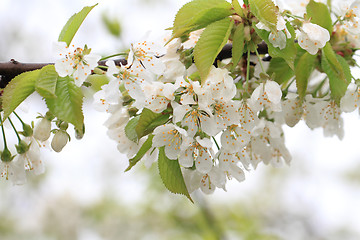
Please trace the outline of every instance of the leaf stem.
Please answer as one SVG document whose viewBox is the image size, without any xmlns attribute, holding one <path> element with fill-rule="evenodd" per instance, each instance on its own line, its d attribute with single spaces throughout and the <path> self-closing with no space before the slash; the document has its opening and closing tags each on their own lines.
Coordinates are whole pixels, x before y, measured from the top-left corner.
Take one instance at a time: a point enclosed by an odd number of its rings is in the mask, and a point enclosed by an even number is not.
<svg viewBox="0 0 360 240">
<path fill-rule="evenodd" d="M 248 93 L 249 89 L 249 84 L 250 68 L 250 51 L 248 48 L 247 55 L 247 63 L 246 78 L 246 90 Z"/>
<path fill-rule="evenodd" d="M 7 144 L 6 139 L 5 132 L 3 124 L 3 120 L 0 114 L 0 119 L 2 132 L 4 144 L 4 149 L 7 149 Z"/>
<path fill-rule="evenodd" d="M 214 141 L 216 146 L 219 151 L 220 149 L 220 148 L 214 136 L 212 136 L 213 141 Z"/>
<path fill-rule="evenodd" d="M 289 17 L 293 18 L 294 19 L 303 19 L 304 21 L 304 18 L 303 17 L 294 15 L 289 13 L 285 13 L 286 16 Z"/>
<path fill-rule="evenodd" d="M 267 73 L 266 72 L 262 63 L 262 60 L 256 48 L 257 47 L 254 47 L 256 55 L 257 55 L 261 68 L 263 73 Z"/>
<path fill-rule="evenodd" d="M 125 56 L 129 54 L 124 52 L 123 53 L 119 53 L 107 56 L 100 59 L 100 61 L 106 60 L 113 57 L 120 56 Z"/>
</svg>

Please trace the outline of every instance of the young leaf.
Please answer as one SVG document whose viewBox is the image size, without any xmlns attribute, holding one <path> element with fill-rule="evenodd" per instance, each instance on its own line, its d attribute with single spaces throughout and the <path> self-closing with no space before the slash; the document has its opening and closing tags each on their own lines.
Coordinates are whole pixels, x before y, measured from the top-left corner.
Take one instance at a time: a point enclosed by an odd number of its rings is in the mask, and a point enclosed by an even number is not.
<svg viewBox="0 0 360 240">
<path fill-rule="evenodd" d="M 205 27 L 211 23 L 222 19 L 232 14 L 231 8 L 232 8 L 231 4 L 224 0 L 193 0 L 182 7 L 177 13 L 174 22 L 172 29 L 172 39 L 183 36 L 183 35 L 191 32 Z"/>
<path fill-rule="evenodd" d="M 297 88 L 300 99 L 302 99 L 305 97 L 309 78 L 314 68 L 314 64 L 316 57 L 316 55 L 312 55 L 307 52 L 302 55 L 298 61 L 295 69 L 296 83 Z"/>
<path fill-rule="evenodd" d="M 136 116 L 129 121 L 125 127 L 125 133 L 128 139 L 136 143 L 137 143 L 138 139 L 139 139 L 137 134 L 136 132 L 136 128 L 140 118 L 140 116 Z"/>
<path fill-rule="evenodd" d="M 315 2 L 314 0 L 310 0 L 310 1 L 306 7 L 307 15 L 310 19 L 311 23 L 317 24 L 318 25 L 328 30 L 331 35 L 333 27 L 329 9 L 326 5 L 320 2 Z"/>
<path fill-rule="evenodd" d="M 321 62 L 321 66 L 323 70 L 327 75 L 329 79 L 331 94 L 332 97 L 339 106 L 340 102 L 340 101 L 343 96 L 344 96 L 347 89 L 347 87 L 350 82 L 352 77 L 349 66 L 346 61 L 345 59 L 338 55 L 335 56 L 337 60 L 341 66 L 341 71 L 343 72 L 344 78 L 343 80 L 340 76 L 340 74 L 336 68 L 331 64 L 329 59 L 327 59 L 324 53 L 322 56 Z"/>
<path fill-rule="evenodd" d="M 61 120 L 70 123 L 74 125 L 77 130 L 82 131 L 84 123 L 83 124 L 84 118 L 82 110 L 83 98 L 83 94 L 80 87 L 76 86 L 73 80 L 69 77 L 59 77 L 57 81 L 55 92 L 56 98 L 46 98 L 45 100 L 48 107 L 51 113 Z"/>
<path fill-rule="evenodd" d="M 58 41 L 61 42 L 66 42 L 68 47 L 69 46 L 74 36 L 84 20 L 88 14 L 97 4 L 96 4 L 92 6 L 87 6 L 85 7 L 79 12 L 73 15 L 67 22 L 63 28 L 59 36 Z"/>
<path fill-rule="evenodd" d="M 227 42 L 233 25 L 233 21 L 229 18 L 225 18 L 225 19 L 215 22 L 211 24 L 204 30 L 195 46 L 194 51 L 194 58 L 195 64 L 200 74 L 202 81 L 205 81 L 211 67 L 216 57 L 222 49 Z"/>
<path fill-rule="evenodd" d="M 282 58 L 286 61 L 290 68 L 294 70 L 294 62 L 296 57 L 296 53 L 297 51 L 296 46 L 294 42 L 295 36 L 295 32 L 293 28 L 290 23 L 287 23 L 286 26 L 291 35 L 291 38 L 286 39 L 286 46 L 284 49 L 276 48 L 278 47 L 273 47 L 272 43 L 270 43 L 269 38 L 270 32 L 269 32 L 265 30 L 261 30 L 254 26 L 254 28 L 257 34 L 267 43 L 269 55 L 273 57 L 274 58 L 278 57 Z"/>
<path fill-rule="evenodd" d="M 177 160 L 172 160 L 168 158 L 165 154 L 164 147 L 161 147 L 159 150 L 158 164 L 160 176 L 166 188 L 171 192 L 177 194 L 182 194 L 186 196 L 191 202 L 193 202 L 187 189 L 181 170 L 180 166 Z"/>
<path fill-rule="evenodd" d="M 337 72 L 339 76 L 338 77 L 345 82 L 347 82 L 347 80 L 345 78 L 344 72 L 342 68 L 342 66 L 338 60 L 339 59 L 335 56 L 337 55 L 333 50 L 331 44 L 328 42 L 322 50 L 322 54 L 324 55 L 335 72 Z"/>
<path fill-rule="evenodd" d="M 154 136 L 155 135 L 150 134 L 147 139 L 140 148 L 138 152 L 133 158 L 129 159 L 129 165 L 125 172 L 128 171 L 139 162 L 146 153 L 152 146 L 152 140 Z"/>
<path fill-rule="evenodd" d="M 239 0 L 232 0 L 232 5 L 235 11 L 239 16 L 244 17 L 244 13 L 242 8 L 241 7 L 239 2 L 237 1 Z"/>
<path fill-rule="evenodd" d="M 271 75 L 275 73 L 275 79 L 272 80 L 276 81 L 276 82 L 281 85 L 282 83 L 286 82 L 291 79 L 294 75 L 295 74 L 294 72 L 288 65 L 283 58 L 272 58 L 270 61 L 270 63 L 267 72 L 269 76 L 273 76 Z"/>
<path fill-rule="evenodd" d="M 8 85 L 4 88 L 2 98 L 2 106 L 4 113 L 4 119 L 6 119 L 24 100 L 35 91 L 35 83 L 40 73 L 40 69 L 32 71 L 26 72 L 19 75 L 12 79 Z"/>
<path fill-rule="evenodd" d="M 272 32 L 276 32 L 277 16 L 277 9 L 273 1 L 271 0 L 249 0 L 251 12 L 257 17 L 257 19 L 267 26 Z"/>
<path fill-rule="evenodd" d="M 236 27 L 233 38 L 232 51 L 232 60 L 234 65 L 232 66 L 234 67 L 237 65 L 241 58 L 243 54 L 244 50 L 245 39 L 244 36 L 244 25 L 245 24 L 241 23 Z"/>
<path fill-rule="evenodd" d="M 140 116 L 139 122 L 138 123 L 135 129 L 138 139 L 152 132 L 156 127 L 166 123 L 169 119 L 169 115 L 165 115 L 161 113 L 155 113 L 150 110 L 151 109 L 144 108 Z"/>
<path fill-rule="evenodd" d="M 35 89 L 42 97 L 47 98 L 54 98 L 56 97 L 55 92 L 56 88 L 57 80 L 59 76 L 55 69 L 54 65 L 47 65 L 41 69 L 40 73 L 35 85 Z"/>
</svg>

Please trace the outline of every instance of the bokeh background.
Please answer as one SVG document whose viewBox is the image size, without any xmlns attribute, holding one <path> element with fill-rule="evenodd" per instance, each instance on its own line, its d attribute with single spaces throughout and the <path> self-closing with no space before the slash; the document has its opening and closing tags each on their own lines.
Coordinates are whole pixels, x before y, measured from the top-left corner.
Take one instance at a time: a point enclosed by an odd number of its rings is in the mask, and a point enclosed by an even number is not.
<svg viewBox="0 0 360 240">
<path fill-rule="evenodd" d="M 281 168 L 260 165 L 256 170 L 248 172 L 244 182 L 230 181 L 226 192 L 219 190 L 208 196 L 196 191 L 193 195 L 194 205 L 184 197 L 167 192 L 161 182 L 156 165 L 147 170 L 141 162 L 129 172 L 123 173 L 128 163 L 126 157 L 117 152 L 116 145 L 106 135 L 106 128 L 102 125 L 108 116 L 93 110 L 90 96 L 84 106 L 87 131 L 83 140 L 79 141 L 74 138 L 59 155 L 48 150 L 44 154 L 46 174 L 39 176 L 28 176 L 28 184 L 14 187 L 11 182 L 0 179 L 0 240 L 37 239 L 95 240 L 140 239 L 222 239 L 271 240 L 275 239 L 298 240 L 356 240 L 360 238 L 360 121 L 358 112 L 344 115 L 345 137 L 341 142 L 338 138 L 324 138 L 321 129 L 311 131 L 302 122 L 293 128 L 285 127 L 286 143 L 293 157 L 291 165 Z M 86 5 L 99 4 L 88 16 L 75 38 L 74 43 L 80 45 L 88 44 L 95 52 L 104 56 L 124 50 L 132 43 L 148 35 L 161 37 L 169 33 L 163 30 L 170 27 L 176 12 L 187 0 L 101 0 L 97 1 L 53 0 L 0 0 L 0 61 L 16 60 L 22 62 L 54 62 L 52 45 L 69 17 Z M 37 112 L 45 113 L 45 106 L 39 96 L 33 95 L 21 106 L 23 118 L 29 121 L 34 120 Z"/>
</svg>

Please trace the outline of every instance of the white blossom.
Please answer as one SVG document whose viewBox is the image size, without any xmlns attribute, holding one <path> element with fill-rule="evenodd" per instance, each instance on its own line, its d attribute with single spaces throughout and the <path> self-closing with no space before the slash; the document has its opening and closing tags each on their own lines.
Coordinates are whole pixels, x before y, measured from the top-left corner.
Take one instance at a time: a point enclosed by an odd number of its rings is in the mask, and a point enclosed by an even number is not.
<svg viewBox="0 0 360 240">
<path fill-rule="evenodd" d="M 200 137 L 196 137 L 196 139 L 188 138 L 183 139 L 183 143 L 181 146 L 181 153 L 179 159 L 179 163 L 183 166 L 187 167 L 191 167 L 195 161 L 196 170 L 202 173 L 208 173 L 212 169 L 213 163 L 213 159 L 212 144 L 210 140 L 206 138 L 202 139 Z"/>
<path fill-rule="evenodd" d="M 79 47 L 75 49 L 74 45 L 68 47 L 65 42 L 58 42 L 54 44 L 54 49 L 61 58 L 55 62 L 55 68 L 60 77 L 73 76 L 76 85 L 81 86 L 85 80 L 91 73 L 92 70 L 98 65 L 97 63 L 101 57 L 95 54 L 91 54 L 91 49 L 86 48 L 86 45 L 84 49 Z"/>
<path fill-rule="evenodd" d="M 342 97 L 340 102 L 341 110 L 345 112 L 351 112 L 360 107 L 360 90 L 356 84 L 352 83 L 350 83 L 344 96 Z"/>
<path fill-rule="evenodd" d="M 283 49 L 287 46 L 286 45 L 287 38 L 291 38 L 291 35 L 286 26 L 286 22 L 284 18 L 279 14 L 277 16 L 276 32 L 270 32 L 269 37 L 268 36 L 269 41 L 274 47 L 278 47 L 279 49 Z M 261 22 L 259 22 L 256 26 L 257 28 L 266 30 L 267 31 L 271 31 L 266 25 Z"/>
<path fill-rule="evenodd" d="M 281 102 L 282 92 L 280 87 L 279 84 L 274 81 L 268 80 L 264 83 L 260 83 L 260 84 L 253 92 L 250 99 L 250 103 L 254 111 L 258 111 L 266 107 L 270 108 L 272 111 L 279 112 L 281 111 Z"/>
<path fill-rule="evenodd" d="M 165 149 L 165 155 L 170 159 L 176 159 L 179 157 L 180 153 L 180 146 L 182 145 L 183 137 L 187 136 L 187 134 L 185 130 L 180 128 L 173 124 L 165 124 L 167 125 L 162 125 L 157 127 L 153 132 L 154 136 L 152 141 L 153 143 L 152 147 L 160 147 L 165 146 L 164 151 Z M 186 167 L 192 167 L 192 162 L 191 165 L 187 165 Z"/>
<path fill-rule="evenodd" d="M 322 49 L 330 39 L 330 35 L 328 30 L 316 24 L 315 24 L 308 22 L 304 22 L 303 25 L 300 30 L 297 31 L 298 45 L 299 43 L 300 47 L 304 49 L 310 53 L 310 54 L 315 55 L 321 47 Z"/>
<path fill-rule="evenodd" d="M 132 69 L 142 69 L 144 68 L 149 71 L 157 75 L 161 75 L 165 69 L 165 65 L 160 58 L 164 53 L 164 48 L 153 42 L 144 41 L 131 44 L 130 51 L 128 58 L 128 66 L 131 66 Z"/>
</svg>

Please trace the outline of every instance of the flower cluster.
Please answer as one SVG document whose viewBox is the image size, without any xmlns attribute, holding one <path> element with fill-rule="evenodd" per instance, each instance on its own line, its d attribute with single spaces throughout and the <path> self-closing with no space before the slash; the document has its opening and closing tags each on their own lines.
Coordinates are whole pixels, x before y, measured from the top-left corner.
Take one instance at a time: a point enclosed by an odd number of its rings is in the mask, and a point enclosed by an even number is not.
<svg viewBox="0 0 360 240">
<path fill-rule="evenodd" d="M 108 112 L 110 116 L 106 124 L 109 136 L 117 142 L 119 151 L 126 154 L 128 158 L 135 158 L 151 140 L 151 147 L 147 147 L 142 157 L 147 167 L 158 159 L 159 151 L 162 147 L 167 158 L 180 164 L 189 193 L 199 188 L 206 193 L 211 193 L 217 188 L 226 189 L 227 180 L 233 178 L 242 182 L 245 178 L 245 171 L 256 169 L 259 163 L 270 164 L 275 167 L 291 163 L 291 156 L 285 145 L 285 139 L 282 127 L 285 124 L 293 128 L 302 118 L 311 129 L 323 127 L 325 136 L 337 135 L 341 139 L 343 135 L 343 123 L 341 115 L 342 111 L 353 111 L 359 104 L 359 88 L 354 84 L 349 84 L 349 89 L 341 100 L 341 105 L 328 95 L 323 95 L 321 87 L 325 82 L 315 83 L 315 90 L 304 96 L 296 95 L 295 79 L 281 86 L 282 82 L 268 74 L 267 63 L 258 58 L 245 59 L 246 63 L 254 70 L 254 74 L 236 75 L 225 62 L 211 67 L 205 80 L 198 77 L 196 64 L 187 61 L 188 54 L 195 46 L 200 35 L 198 31 L 190 33 L 188 40 L 174 39 L 164 47 L 154 42 L 143 41 L 131 45 L 127 65 L 116 66 L 113 61 L 106 62 L 109 83 L 102 86 L 102 90 L 94 94 L 96 109 Z M 287 39 L 293 38 L 300 47 L 315 56 L 330 41 L 330 35 L 328 30 L 307 20 L 296 26 L 292 35 L 288 28 L 288 18 L 278 12 L 276 28 L 276 32 L 272 32 L 266 24 L 259 21 L 256 27 L 270 32 L 268 42 L 283 51 L 287 46 Z M 136 124 L 144 124 L 140 121 L 153 121 L 152 130 L 146 133 L 139 132 Z"/>
</svg>

